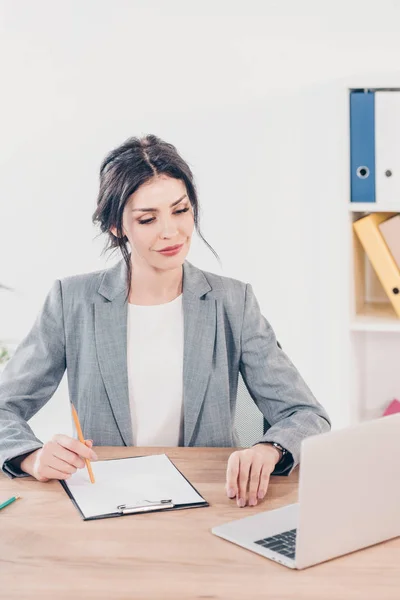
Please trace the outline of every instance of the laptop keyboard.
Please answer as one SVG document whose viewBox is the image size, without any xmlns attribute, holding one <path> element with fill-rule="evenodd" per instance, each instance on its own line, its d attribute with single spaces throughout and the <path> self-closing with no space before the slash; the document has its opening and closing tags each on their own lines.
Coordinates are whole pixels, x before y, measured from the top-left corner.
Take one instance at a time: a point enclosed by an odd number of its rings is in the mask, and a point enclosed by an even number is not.
<svg viewBox="0 0 400 600">
<path fill-rule="evenodd" d="M 269 537 L 255 541 L 255 543 L 285 556 L 291 559 L 295 559 L 296 532 L 296 528 L 288 531 Z"/>
</svg>

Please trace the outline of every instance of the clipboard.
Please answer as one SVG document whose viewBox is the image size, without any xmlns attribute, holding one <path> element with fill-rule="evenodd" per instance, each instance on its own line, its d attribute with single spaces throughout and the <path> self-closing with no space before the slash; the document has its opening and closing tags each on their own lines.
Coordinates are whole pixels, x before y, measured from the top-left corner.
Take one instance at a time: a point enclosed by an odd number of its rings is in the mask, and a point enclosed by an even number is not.
<svg viewBox="0 0 400 600">
<path fill-rule="evenodd" d="M 205 507 L 210 506 L 207 502 L 168 457 L 164 454 L 107 460 L 93 462 L 92 466 L 96 477 L 96 483 L 91 485 L 86 469 L 80 470 L 67 480 L 60 480 L 60 483 L 84 521 L 104 519 L 144 513 Z M 104 502 L 96 496 L 103 495 L 107 497 Z"/>
</svg>

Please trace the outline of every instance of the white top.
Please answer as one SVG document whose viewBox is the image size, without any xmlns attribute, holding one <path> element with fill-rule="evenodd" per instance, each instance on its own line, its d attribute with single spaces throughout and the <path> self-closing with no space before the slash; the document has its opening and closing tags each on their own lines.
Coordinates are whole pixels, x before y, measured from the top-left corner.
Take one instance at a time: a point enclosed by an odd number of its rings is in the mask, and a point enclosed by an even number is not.
<svg viewBox="0 0 400 600">
<path fill-rule="evenodd" d="M 149 306 L 128 304 L 127 354 L 129 396 L 134 446 L 177 446 L 183 444 L 183 358 L 184 336 L 182 294 L 174 300 L 164 304 Z"/>
</svg>

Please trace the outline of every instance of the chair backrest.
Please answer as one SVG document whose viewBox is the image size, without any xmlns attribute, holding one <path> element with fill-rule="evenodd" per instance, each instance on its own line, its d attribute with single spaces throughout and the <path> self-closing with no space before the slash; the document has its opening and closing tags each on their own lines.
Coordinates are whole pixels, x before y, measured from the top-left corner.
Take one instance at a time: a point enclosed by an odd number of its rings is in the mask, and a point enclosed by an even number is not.
<svg viewBox="0 0 400 600">
<path fill-rule="evenodd" d="M 263 415 L 254 402 L 246 386 L 240 373 L 239 374 L 234 424 L 239 440 L 239 447 L 250 447 L 259 440 L 261 439 L 269 425 Z"/>
<path fill-rule="evenodd" d="M 240 372 L 239 373 L 237 395 L 236 408 L 234 424 L 239 440 L 240 447 L 250 447 L 254 444 L 261 438 L 270 426 L 270 425 L 256 405 L 251 396 L 248 390 Z M 281 343 L 277 340 L 277 345 L 281 351 L 282 349 Z"/>
</svg>

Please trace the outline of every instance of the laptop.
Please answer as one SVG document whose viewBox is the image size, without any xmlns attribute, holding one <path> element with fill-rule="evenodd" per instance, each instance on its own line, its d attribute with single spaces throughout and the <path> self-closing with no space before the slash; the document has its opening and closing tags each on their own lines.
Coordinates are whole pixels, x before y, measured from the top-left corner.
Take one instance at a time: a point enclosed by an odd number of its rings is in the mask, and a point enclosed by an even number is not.
<svg viewBox="0 0 400 600">
<path fill-rule="evenodd" d="M 389 539 L 400 535 L 400 414 L 395 414 L 343 429 L 312 436 L 303 440 L 301 448 L 298 503 L 260 513 L 214 527 L 211 533 L 293 569 L 302 569 Z"/>
</svg>

